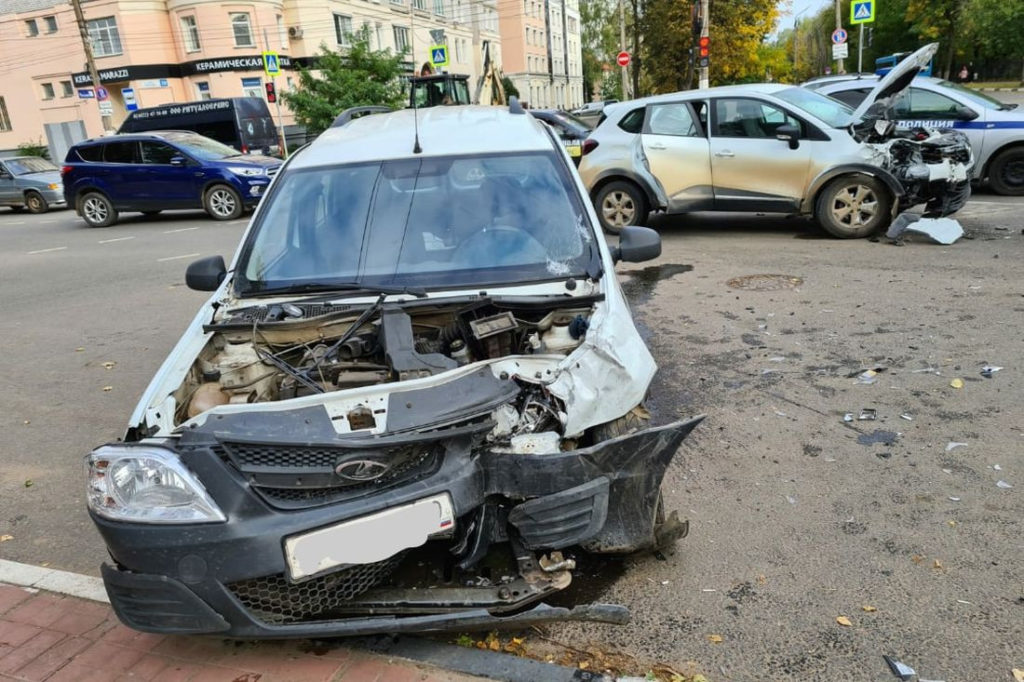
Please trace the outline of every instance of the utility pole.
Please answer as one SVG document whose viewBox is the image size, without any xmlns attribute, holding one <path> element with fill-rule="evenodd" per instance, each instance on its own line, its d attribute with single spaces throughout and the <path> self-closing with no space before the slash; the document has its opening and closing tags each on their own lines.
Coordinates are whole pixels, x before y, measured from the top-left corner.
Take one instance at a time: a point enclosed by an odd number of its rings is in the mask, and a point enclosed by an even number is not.
<svg viewBox="0 0 1024 682">
<path fill-rule="evenodd" d="M 624 5 L 624 0 L 619 0 L 618 4 L 620 24 L 620 51 L 628 51 L 626 48 L 626 35 Z M 621 78 L 622 98 L 624 101 L 629 99 L 628 88 L 628 66 L 621 67 Z"/>
<path fill-rule="evenodd" d="M 836 29 L 842 29 L 841 15 L 840 0 L 835 0 L 835 9 Z M 840 74 L 845 74 L 844 61 L 843 59 L 837 59 L 837 72 Z"/>
<path fill-rule="evenodd" d="M 96 67 L 90 39 L 88 33 L 86 22 L 81 7 L 80 0 L 72 0 L 73 8 L 80 33 L 86 58 L 87 66 L 93 83 L 95 99 L 99 105 L 99 89 L 101 84 L 97 68 Z M 105 133 L 112 131 L 113 127 L 112 122 L 112 116 L 101 114 L 101 122 Z"/>
<path fill-rule="evenodd" d="M 283 157 L 287 158 L 288 154 L 288 150 L 283 121 L 280 102 L 280 94 L 277 89 L 276 84 L 276 75 L 271 75 L 271 81 L 274 86 L 276 112 L 277 116 L 283 153 Z M 265 46 L 265 51 L 271 52 L 267 29 L 263 28 L 263 34 Z M 280 55 L 278 55 L 278 66 L 280 69 Z"/>
<path fill-rule="evenodd" d="M 700 38 L 709 38 L 710 11 L 710 0 L 701 0 L 701 27 Z M 709 66 L 702 66 L 699 70 L 699 81 L 698 85 L 699 89 L 706 89 L 710 87 L 709 80 Z"/>
</svg>

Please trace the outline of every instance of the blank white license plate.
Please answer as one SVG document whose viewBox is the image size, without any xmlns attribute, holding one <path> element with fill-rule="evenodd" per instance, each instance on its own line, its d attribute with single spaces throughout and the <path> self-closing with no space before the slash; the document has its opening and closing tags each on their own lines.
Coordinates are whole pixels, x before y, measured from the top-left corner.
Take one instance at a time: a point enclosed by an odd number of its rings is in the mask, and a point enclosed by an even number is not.
<svg viewBox="0 0 1024 682">
<path fill-rule="evenodd" d="M 403 550 L 423 545 L 431 535 L 448 534 L 454 530 L 454 514 L 450 495 L 445 493 L 408 504 L 285 539 L 285 557 L 291 579 L 298 580 L 316 575 L 343 565 L 374 563 L 388 558 Z"/>
</svg>

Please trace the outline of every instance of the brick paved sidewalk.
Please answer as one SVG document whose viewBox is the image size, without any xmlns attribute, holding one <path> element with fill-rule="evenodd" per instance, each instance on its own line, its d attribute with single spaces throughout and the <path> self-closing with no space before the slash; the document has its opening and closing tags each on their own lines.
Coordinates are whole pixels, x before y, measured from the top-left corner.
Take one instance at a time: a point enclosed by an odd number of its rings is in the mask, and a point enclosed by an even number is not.
<svg viewBox="0 0 1024 682">
<path fill-rule="evenodd" d="M 481 679 L 400 660 L 338 647 L 325 651 L 304 651 L 300 642 L 235 642 L 214 638 L 142 634 L 121 625 L 107 604 L 35 590 L 0 584 L 0 681 L 63 682 L 339 682 L 470 682 Z"/>
</svg>

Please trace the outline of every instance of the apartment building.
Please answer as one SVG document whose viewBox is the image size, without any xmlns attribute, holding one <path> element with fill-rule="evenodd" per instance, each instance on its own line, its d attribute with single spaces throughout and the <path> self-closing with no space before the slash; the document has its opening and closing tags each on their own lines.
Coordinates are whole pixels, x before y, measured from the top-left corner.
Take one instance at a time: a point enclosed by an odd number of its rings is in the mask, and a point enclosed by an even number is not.
<svg viewBox="0 0 1024 682">
<path fill-rule="evenodd" d="M 497 0 L 503 50 L 503 70 L 519 91 L 521 99 L 534 108 L 558 108 L 571 109 L 582 105 L 585 100 L 583 94 L 579 0 Z"/>
<path fill-rule="evenodd" d="M 497 0 L 90 0 L 82 5 L 102 87 L 109 92 L 115 128 L 131 108 L 223 97 L 265 96 L 261 51 L 278 51 L 283 74 L 276 79 L 279 92 L 295 85 L 297 64 L 310 64 L 322 45 L 342 52 L 350 43 L 352 33 L 366 26 L 373 48 L 397 50 L 408 54 L 406 65 L 410 73 L 428 60 L 431 45 L 441 43 L 449 46 L 450 72 L 469 74 L 474 84 L 482 69 L 481 49 L 486 40 L 493 58 L 502 63 Z M 0 40 L 7 48 L 0 60 L 0 152 L 9 152 L 19 145 L 41 140 L 50 147 L 52 157 L 60 160 L 73 142 L 103 133 L 98 105 L 72 6 L 65 0 L 0 0 Z M 284 124 L 293 123 L 293 117 L 284 109 Z"/>
</svg>

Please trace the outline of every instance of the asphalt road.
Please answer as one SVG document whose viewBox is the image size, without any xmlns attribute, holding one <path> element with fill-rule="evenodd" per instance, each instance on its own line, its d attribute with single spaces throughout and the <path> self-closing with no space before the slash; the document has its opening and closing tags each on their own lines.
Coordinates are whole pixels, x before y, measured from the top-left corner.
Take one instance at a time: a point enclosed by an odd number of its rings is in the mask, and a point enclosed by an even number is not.
<svg viewBox="0 0 1024 682">
<path fill-rule="evenodd" d="M 653 264 L 619 266 L 620 275 L 661 368 L 652 392 L 652 411 L 657 422 L 704 411 L 709 417 L 683 446 L 666 479 L 666 505 L 692 520 L 691 534 L 669 556 L 583 563 L 568 599 L 622 602 L 634 611 L 634 624 L 622 627 L 577 624 L 550 626 L 548 636 L 581 649 L 622 650 L 634 657 L 634 673 L 659 661 L 683 668 L 689 660 L 713 680 L 890 680 L 880 654 L 901 656 L 929 680 L 1005 680 L 1011 667 L 1024 667 L 1024 540 L 1024 432 L 1021 256 L 1024 200 L 980 194 L 960 214 L 970 237 L 946 248 L 913 236 L 905 245 L 825 239 L 804 220 L 763 217 L 694 217 L 660 221 L 665 253 Z M 0 536 L 0 557 L 97 575 L 105 551 L 85 512 L 81 457 L 92 447 L 120 436 L 135 402 L 205 296 L 182 285 L 186 263 L 203 255 L 232 254 L 245 222 L 217 223 L 198 213 L 129 218 L 112 228 L 89 230 L 69 211 L 36 216 L 0 212 L 0 372 Z M 873 385 L 858 384 L 847 374 L 884 367 Z M 875 409 L 878 420 L 843 423 L 843 413 Z M 737 286 L 776 286 L 766 291 L 732 287 L 729 281 L 746 275 L 787 275 L 734 282 Z M 1005 367 L 988 380 L 978 373 L 985 362 Z"/>
</svg>

